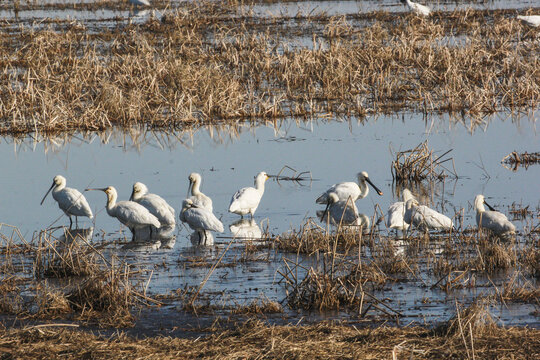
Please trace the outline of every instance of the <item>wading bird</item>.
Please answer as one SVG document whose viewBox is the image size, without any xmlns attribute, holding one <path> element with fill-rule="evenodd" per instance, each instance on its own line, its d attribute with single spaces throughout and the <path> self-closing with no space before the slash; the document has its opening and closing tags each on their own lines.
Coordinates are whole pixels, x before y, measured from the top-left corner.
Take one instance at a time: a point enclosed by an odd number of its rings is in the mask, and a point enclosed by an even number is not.
<svg viewBox="0 0 540 360">
<path fill-rule="evenodd" d="M 329 221 L 331 225 L 339 226 L 337 225 L 350 226 L 361 226 L 369 229 L 370 223 L 369 217 L 363 214 L 359 214 L 356 206 L 354 202 L 350 200 L 340 200 L 336 193 L 329 193 L 329 201 L 324 211 L 317 211 L 317 216 L 320 218 L 321 222 L 325 222 Z"/>
<path fill-rule="evenodd" d="M 477 195 L 475 198 L 474 204 L 476 211 L 476 222 L 478 227 L 487 229 L 498 235 L 504 236 L 505 235 L 510 235 L 514 234 L 516 229 L 514 225 L 507 219 L 507 216 L 497 211 L 484 201 L 486 200 L 483 195 Z M 487 205 L 490 210 L 486 211 L 483 204 Z"/>
<path fill-rule="evenodd" d="M 403 201 L 396 202 L 390 205 L 388 209 L 387 215 L 387 219 L 386 224 L 388 228 L 393 229 L 405 231 L 409 228 L 409 224 L 404 221 L 404 215 L 406 210 L 405 205 L 407 201 L 415 198 L 409 189 L 403 189 L 402 195 Z"/>
<path fill-rule="evenodd" d="M 152 215 L 156 217 L 162 225 L 174 225 L 176 221 L 175 215 L 175 211 L 163 198 L 156 194 L 148 193 L 148 188 L 143 183 L 137 182 L 133 186 L 132 192 L 129 200 L 137 203 L 148 209 Z"/>
<path fill-rule="evenodd" d="M 266 172 L 262 171 L 256 177 L 254 183 L 255 187 L 246 187 L 239 190 L 233 195 L 230 204 L 228 211 L 243 216 L 249 213 L 252 219 L 264 193 L 265 186 L 265 182 L 269 177 Z"/>
<path fill-rule="evenodd" d="M 408 0 L 400 0 L 402 3 L 407 5 L 411 11 L 413 11 L 416 15 L 425 16 L 429 16 L 431 12 L 430 8 L 424 5 Z"/>
<path fill-rule="evenodd" d="M 147 0 L 129 0 L 129 1 L 132 5 L 136 7 L 141 6 L 151 6 L 150 2 Z"/>
<path fill-rule="evenodd" d="M 540 25 L 540 15 L 528 15 L 530 16 L 522 15 L 518 15 L 517 18 L 521 20 L 530 26 L 535 27 L 539 27 Z"/>
<path fill-rule="evenodd" d="M 211 212 L 203 208 L 197 207 L 191 199 L 185 199 L 182 205 L 182 209 L 180 215 L 180 220 L 186 223 L 197 233 L 197 237 L 192 236 L 192 242 L 196 245 L 212 245 L 213 240 L 209 231 L 224 232 L 224 227 L 220 220 Z"/>
<path fill-rule="evenodd" d="M 51 186 L 43 198 L 40 204 L 42 205 L 45 199 L 51 190 L 53 198 L 57 201 L 59 208 L 70 218 L 70 229 L 72 226 L 72 220 L 71 216 L 75 216 L 77 226 L 77 216 L 85 216 L 92 219 L 93 215 L 90 206 L 82 193 L 75 189 L 66 187 L 66 179 L 60 175 L 56 175 Z"/>
<path fill-rule="evenodd" d="M 191 173 L 188 178 L 189 179 L 188 196 L 191 192 L 191 197 L 189 197 L 197 207 L 203 208 L 213 213 L 213 204 L 211 198 L 207 196 L 200 191 L 200 185 L 202 181 L 201 175 L 197 173 Z"/>
<path fill-rule="evenodd" d="M 364 171 L 357 174 L 358 179 L 358 183 L 352 182 L 344 182 L 335 184 L 329 188 L 326 192 L 322 194 L 316 199 L 316 203 L 321 204 L 328 204 L 330 199 L 329 194 L 334 193 L 338 196 L 339 200 L 348 200 L 349 198 L 354 202 L 358 199 L 362 199 L 368 195 L 369 191 L 367 184 L 369 184 L 375 189 L 378 194 L 382 196 L 383 192 L 378 189 L 370 180 L 367 172 Z"/>
<path fill-rule="evenodd" d="M 105 192 L 107 199 L 106 209 L 108 214 L 112 217 L 117 218 L 119 221 L 130 229 L 133 235 L 133 240 L 136 240 L 136 230 L 148 227 L 150 227 L 150 239 L 152 236 L 152 226 L 153 226 L 159 229 L 161 225 L 156 216 L 152 215 L 148 209 L 141 205 L 133 201 L 122 201 L 116 202 L 117 198 L 117 192 L 115 188 L 111 186 L 105 188 L 85 189 L 88 191 L 97 190 Z"/>
<path fill-rule="evenodd" d="M 448 230 L 453 228 L 453 221 L 448 217 L 424 205 L 420 205 L 416 199 L 410 199 L 405 203 L 406 210 L 404 216 L 404 221 L 410 225 L 414 225 L 415 227 L 425 231 L 434 230 Z"/>
</svg>

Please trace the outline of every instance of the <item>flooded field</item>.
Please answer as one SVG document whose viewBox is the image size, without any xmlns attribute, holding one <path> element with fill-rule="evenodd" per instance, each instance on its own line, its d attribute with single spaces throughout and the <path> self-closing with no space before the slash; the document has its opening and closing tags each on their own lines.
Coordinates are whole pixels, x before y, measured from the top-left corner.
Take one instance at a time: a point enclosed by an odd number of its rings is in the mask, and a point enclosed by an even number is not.
<svg viewBox="0 0 540 360">
<path fill-rule="evenodd" d="M 131 335 L 194 338 L 256 318 L 270 325 L 314 325 L 330 320 L 358 328 L 382 325 L 436 328 L 474 309 L 498 326 L 539 328 L 540 210 L 538 161 L 508 162 L 526 153 L 538 154 L 540 139 L 537 129 L 540 81 L 536 59 L 539 32 L 514 19 L 517 13 L 535 13 L 534 2 L 436 2 L 432 19 L 415 18 L 400 1 L 284 2 L 215 5 L 157 1 L 141 14 L 126 2 L 5 2 L 0 7 L 4 74 L 1 106 L 3 171 L 0 191 L 1 323 L 20 327 L 59 322 L 111 334 L 119 328 Z M 115 186 L 120 201 L 129 199 L 134 182 L 141 182 L 175 208 L 176 225 L 132 242 L 132 231 L 107 214 L 105 193 L 83 189 Z M 330 225 L 318 218 L 325 206 L 314 201 L 334 183 L 356 180 L 362 170 L 383 193 L 380 197 L 372 187 L 366 197 L 355 202 L 359 213 L 369 220 L 369 227 L 349 229 Z M 403 188 L 409 188 L 420 202 L 450 217 L 455 225 L 451 231 L 395 231 L 386 226 L 387 208 L 400 199 Z M 202 175 L 201 190 L 213 200 L 213 213 L 224 224 L 224 233 L 213 233 L 211 246 L 194 246 L 194 231 L 179 220 L 192 172 Z M 80 217 L 73 229 L 51 195 L 39 204 L 57 174 L 87 198 L 94 218 Z M 397 181 L 392 163 L 423 143 L 431 153 L 431 178 L 414 181 Z M 517 231 L 509 240 L 477 229 L 474 199 L 478 194 L 510 219 Z M 271 175 L 253 219 L 227 212 L 233 193 L 250 185 L 261 170 Z M 445 64 L 434 62 L 441 53 L 449 54 Z M 200 14 L 200 24 L 190 18 L 189 11 Z M 413 41 L 404 34 L 410 30 L 419 31 Z M 81 41 L 77 50 L 66 45 L 72 40 Z M 471 59 L 476 52 L 486 56 L 481 62 Z M 452 64 L 471 60 L 470 67 Z M 508 42 L 497 42 L 500 36 L 508 36 Z M 24 57 L 37 56 L 35 64 Z"/>
</svg>

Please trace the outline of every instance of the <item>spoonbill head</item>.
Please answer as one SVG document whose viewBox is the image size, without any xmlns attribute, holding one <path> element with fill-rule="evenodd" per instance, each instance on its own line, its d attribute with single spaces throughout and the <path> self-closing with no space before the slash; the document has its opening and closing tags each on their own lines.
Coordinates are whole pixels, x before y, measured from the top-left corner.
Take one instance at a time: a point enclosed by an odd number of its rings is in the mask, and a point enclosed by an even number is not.
<svg viewBox="0 0 540 360">
<path fill-rule="evenodd" d="M 403 4 L 407 5 L 411 11 L 413 11 L 416 15 L 425 16 L 429 16 L 431 12 L 430 8 L 424 5 L 408 0 L 400 0 Z"/>
<path fill-rule="evenodd" d="M 413 225 L 418 228 L 425 231 L 434 230 L 449 230 L 453 228 L 453 221 L 448 217 L 424 205 L 420 205 L 416 199 L 410 199 L 405 203 L 406 210 L 404 214 L 404 221 L 410 225 Z"/>
<path fill-rule="evenodd" d="M 188 198 L 183 201 L 180 216 L 180 220 L 188 224 L 198 235 L 198 245 L 208 245 L 211 237 L 208 231 L 222 232 L 224 231 L 224 227 L 221 221 L 211 212 L 194 204 L 193 200 Z"/>
<path fill-rule="evenodd" d="M 107 199 L 106 210 L 109 215 L 116 218 L 133 232 L 133 238 L 135 240 L 136 230 L 150 226 L 150 238 L 152 231 L 151 225 L 159 229 L 161 225 L 157 217 L 151 214 L 150 211 L 143 206 L 133 201 L 122 201 L 116 202 L 117 198 L 117 192 L 115 188 L 111 186 L 104 188 L 85 189 L 88 191 L 97 190 L 105 192 Z"/>
<path fill-rule="evenodd" d="M 497 235 L 510 235 L 515 234 L 516 229 L 514 225 L 507 218 L 507 216 L 497 211 L 486 202 L 484 195 L 479 194 L 475 198 L 476 221 L 479 228 L 483 228 L 487 229 L 491 231 Z M 485 210 L 484 205 L 488 206 L 489 210 Z"/>
<path fill-rule="evenodd" d="M 175 216 L 175 211 L 163 198 L 158 195 L 149 193 L 147 186 L 140 182 L 136 182 L 133 186 L 132 192 L 129 200 L 137 203 L 148 209 L 152 215 L 156 217 L 162 225 L 174 225 L 176 221 Z"/>
<path fill-rule="evenodd" d="M 92 219 L 93 215 L 90 207 L 84 195 L 76 189 L 66 187 L 66 178 L 60 175 L 54 176 L 53 182 L 41 201 L 40 205 L 42 205 L 48 194 L 52 191 L 52 195 L 55 201 L 57 201 L 59 208 L 70 218 L 70 228 L 72 225 L 72 221 L 71 216 L 75 216 L 77 223 L 77 216 L 85 216 Z"/>
<path fill-rule="evenodd" d="M 254 181 L 255 187 L 246 187 L 239 190 L 232 196 L 228 211 L 243 216 L 249 213 L 252 219 L 264 193 L 265 183 L 269 177 L 266 172 L 262 171 L 256 176 Z"/>
<path fill-rule="evenodd" d="M 351 182 L 344 182 L 335 184 L 329 188 L 326 192 L 322 194 L 316 199 L 316 203 L 323 204 L 328 204 L 330 200 L 329 193 L 334 193 L 338 196 L 339 200 L 343 200 L 352 199 L 352 201 L 356 201 L 357 199 L 361 199 L 367 196 L 369 192 L 368 184 L 374 188 L 378 195 L 382 196 L 383 193 L 370 179 L 367 172 L 363 171 L 357 174 L 357 183 Z"/>
<path fill-rule="evenodd" d="M 188 178 L 189 182 L 188 193 L 188 197 L 191 193 L 191 199 L 195 205 L 206 209 L 211 212 L 213 211 L 213 204 L 211 198 L 207 196 L 200 191 L 200 187 L 202 180 L 202 178 L 200 174 L 194 172 L 190 174 Z"/>
</svg>

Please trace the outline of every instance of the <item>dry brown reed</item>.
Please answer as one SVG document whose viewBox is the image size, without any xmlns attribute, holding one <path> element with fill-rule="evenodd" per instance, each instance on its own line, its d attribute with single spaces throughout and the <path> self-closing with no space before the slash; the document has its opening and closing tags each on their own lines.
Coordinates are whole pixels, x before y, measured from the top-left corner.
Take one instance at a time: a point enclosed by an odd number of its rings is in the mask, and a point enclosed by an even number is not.
<svg viewBox="0 0 540 360">
<path fill-rule="evenodd" d="M 440 181 L 445 179 L 449 175 L 445 172 L 449 171 L 441 164 L 454 159 L 450 158 L 443 159 L 451 150 L 447 151 L 439 156 L 435 156 L 432 150 L 429 149 L 427 140 L 414 148 L 409 150 L 401 151 L 397 152 L 395 158 L 392 162 L 391 167 L 391 172 L 394 180 L 399 183 L 408 182 L 420 182 L 424 180 L 431 181 Z M 456 175 L 454 170 L 454 177 Z"/>
<path fill-rule="evenodd" d="M 533 33 L 502 11 L 457 11 L 438 15 L 428 21 L 405 15 L 374 13 L 361 16 L 372 26 L 357 30 L 351 18 L 319 16 L 259 18 L 247 15 L 241 2 L 183 2 L 182 7 L 168 14 L 160 21 L 152 18 L 142 25 L 120 24 L 115 28 L 76 26 L 72 22 L 57 20 L 44 28 L 24 26 L 16 28 L 0 27 L 0 52 L 9 55 L 0 58 L 0 133 L 96 131 L 116 126 L 144 125 L 169 129 L 194 124 L 321 115 L 362 116 L 410 109 L 427 113 L 448 112 L 472 116 L 469 126 L 472 130 L 485 121 L 484 116 L 509 109 L 536 109 L 540 96 L 540 81 L 538 75 L 538 44 Z M 313 44 L 306 47 L 292 46 L 283 36 L 292 33 L 313 38 Z"/>
<path fill-rule="evenodd" d="M 285 326 L 267 325 L 261 321 L 249 321 L 231 329 L 215 331 L 208 336 L 189 339 L 166 337 L 152 337 L 139 339 L 121 334 L 106 337 L 79 330 L 73 330 L 63 325 L 17 329 L 0 329 L 0 343 L 7 358 L 60 358 L 70 359 L 93 358 L 122 359 L 131 358 L 160 359 L 222 359 L 254 358 L 291 359 L 393 359 L 409 358 L 436 359 L 449 358 L 532 359 L 540 357 L 539 330 L 527 328 L 515 328 L 491 327 L 482 331 L 469 331 L 473 323 L 464 319 L 461 321 L 465 342 L 461 336 L 452 336 L 422 327 L 396 327 L 361 328 L 328 322 L 302 326 Z"/>
<path fill-rule="evenodd" d="M 527 168 L 531 165 L 540 163 L 540 152 L 536 152 L 532 153 L 525 152 L 520 154 L 514 151 L 504 157 L 501 161 L 501 163 L 512 166 L 512 170 L 516 170 L 520 166 Z"/>
</svg>

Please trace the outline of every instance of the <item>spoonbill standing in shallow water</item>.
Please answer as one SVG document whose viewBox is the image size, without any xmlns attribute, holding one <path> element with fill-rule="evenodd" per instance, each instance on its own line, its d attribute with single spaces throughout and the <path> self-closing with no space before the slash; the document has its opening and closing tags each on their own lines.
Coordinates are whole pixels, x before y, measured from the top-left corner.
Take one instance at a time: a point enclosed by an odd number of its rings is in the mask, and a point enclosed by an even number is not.
<svg viewBox="0 0 540 360">
<path fill-rule="evenodd" d="M 484 228 L 489 230 L 498 235 L 510 235 L 515 233 L 515 226 L 508 220 L 506 215 L 494 210 L 485 200 L 484 196 L 480 194 L 475 197 L 476 220 L 478 228 Z M 483 204 L 486 204 L 490 210 L 486 211 Z"/>
<path fill-rule="evenodd" d="M 174 225 L 176 221 L 175 216 L 175 211 L 163 198 L 156 194 L 148 193 L 148 189 L 144 183 L 136 182 L 133 186 L 132 192 L 129 200 L 137 203 L 148 209 L 152 215 L 156 217 L 162 225 Z"/>
<path fill-rule="evenodd" d="M 326 192 L 322 194 L 316 199 L 316 203 L 321 204 L 328 204 L 330 200 L 330 193 L 334 193 L 338 196 L 339 200 L 348 200 L 349 198 L 354 202 L 358 199 L 362 199 L 368 195 L 369 191 L 367 184 L 369 184 L 375 189 L 378 194 L 382 196 L 383 192 L 378 189 L 371 181 L 369 177 L 367 172 L 364 171 L 357 174 L 358 179 L 358 183 L 352 182 L 344 182 L 335 184 L 329 188 Z"/>
<path fill-rule="evenodd" d="M 230 204 L 228 211 L 243 216 L 249 213 L 252 219 L 264 193 L 265 186 L 265 182 L 269 177 L 266 172 L 262 171 L 256 177 L 254 183 L 256 187 L 246 187 L 239 190 L 233 195 Z"/>
<path fill-rule="evenodd" d="M 203 208 L 197 207 L 191 199 L 185 199 L 182 205 L 182 209 L 180 215 L 180 220 L 188 224 L 198 234 L 197 245 L 212 245 L 212 238 L 209 231 L 216 231 L 220 233 L 224 231 L 224 227 L 220 220 L 211 212 Z M 192 237 L 192 243 L 193 241 L 193 235 Z"/>
<path fill-rule="evenodd" d="M 409 189 L 404 189 L 402 193 L 403 201 L 396 202 L 389 206 L 387 214 L 387 220 L 386 224 L 388 228 L 400 230 L 404 231 L 408 229 L 410 225 L 404 221 L 404 215 L 406 210 L 405 205 L 408 200 L 415 198 Z"/>
<path fill-rule="evenodd" d="M 72 226 L 72 221 L 71 216 L 75 216 L 77 225 L 77 216 L 85 216 L 93 220 L 93 215 L 90 206 L 82 193 L 75 189 L 66 187 L 66 179 L 60 175 L 56 175 L 51 186 L 41 201 L 40 205 L 42 205 L 45 199 L 51 190 L 53 198 L 57 201 L 59 208 L 70 218 L 70 229 Z"/>
<path fill-rule="evenodd" d="M 200 185 L 202 181 L 201 175 L 197 173 L 191 173 L 188 178 L 189 180 L 188 197 L 191 192 L 191 197 L 189 197 L 197 207 L 204 208 L 209 211 L 213 213 L 213 206 L 211 198 L 207 196 L 200 191 Z"/>
<path fill-rule="evenodd" d="M 324 211 L 317 211 L 317 215 L 322 222 L 328 221 L 333 225 L 356 226 L 362 226 L 369 229 L 370 223 L 369 217 L 363 214 L 359 214 L 356 206 L 354 202 L 350 200 L 340 200 L 336 193 L 329 193 L 329 201 Z"/>
<path fill-rule="evenodd" d="M 116 202 L 117 198 L 117 192 L 115 188 L 111 186 L 106 188 L 86 189 L 87 191 L 96 190 L 103 191 L 107 196 L 106 210 L 109 215 L 116 218 L 131 230 L 133 235 L 133 240 L 135 240 L 136 230 L 141 228 L 150 227 L 150 239 L 152 234 L 152 230 L 151 225 L 159 229 L 161 225 L 156 216 L 152 215 L 148 209 L 141 205 L 133 201 L 122 201 Z"/>
<path fill-rule="evenodd" d="M 517 18 L 521 20 L 530 26 L 535 27 L 539 27 L 540 25 L 540 15 L 528 15 L 530 16 L 522 15 L 518 15 Z"/>
<path fill-rule="evenodd" d="M 141 6 L 151 6 L 150 2 L 147 0 L 129 0 L 130 3 L 136 7 Z"/>
<path fill-rule="evenodd" d="M 453 226 L 452 220 L 448 217 L 424 205 L 420 205 L 416 199 L 410 199 L 405 203 L 406 210 L 404 216 L 404 221 L 407 223 L 425 231 L 432 230 L 450 230 Z"/>
<path fill-rule="evenodd" d="M 407 5 L 416 15 L 427 16 L 429 16 L 431 12 L 430 8 L 424 5 L 408 0 L 401 0 L 402 3 Z"/>
</svg>

